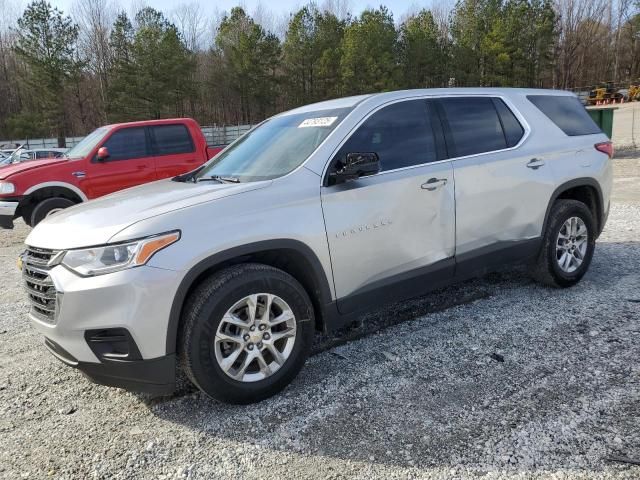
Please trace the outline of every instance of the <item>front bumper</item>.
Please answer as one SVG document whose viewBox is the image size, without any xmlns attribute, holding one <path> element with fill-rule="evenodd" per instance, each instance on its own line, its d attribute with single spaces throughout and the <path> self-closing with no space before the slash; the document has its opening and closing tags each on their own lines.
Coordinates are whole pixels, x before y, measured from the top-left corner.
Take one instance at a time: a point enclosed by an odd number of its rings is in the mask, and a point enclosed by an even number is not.
<svg viewBox="0 0 640 480">
<path fill-rule="evenodd" d="M 146 266 L 94 277 L 81 278 L 60 265 L 49 270 L 49 276 L 55 287 L 57 299 L 54 319 L 43 318 L 32 311 L 29 315 L 31 325 L 44 336 L 46 346 L 59 360 L 80 370 L 94 382 L 106 385 L 159 394 L 173 391 L 175 379 L 175 356 L 166 354 L 166 336 L 171 305 L 181 278 L 178 272 Z"/>
<path fill-rule="evenodd" d="M 76 359 L 59 345 L 45 337 L 45 345 L 54 356 L 64 363 L 81 371 L 90 381 L 102 385 L 121 388 L 131 391 L 147 393 L 158 395 L 166 395 L 172 393 L 175 389 L 175 379 L 176 359 L 174 354 L 169 355 L 149 360 L 112 360 L 102 359 L 101 363 L 81 362 Z"/>
<path fill-rule="evenodd" d="M 0 228 L 7 229 L 11 229 L 14 227 L 13 220 L 19 204 L 17 201 L 0 201 Z"/>
</svg>

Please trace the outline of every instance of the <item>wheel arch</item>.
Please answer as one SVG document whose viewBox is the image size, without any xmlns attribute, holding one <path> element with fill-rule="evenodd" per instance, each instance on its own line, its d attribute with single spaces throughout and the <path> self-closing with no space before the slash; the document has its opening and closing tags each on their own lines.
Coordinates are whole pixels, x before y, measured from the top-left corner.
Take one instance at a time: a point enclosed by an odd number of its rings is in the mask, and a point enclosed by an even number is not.
<svg viewBox="0 0 640 480">
<path fill-rule="evenodd" d="M 34 207 L 40 202 L 48 198 L 62 197 L 70 200 L 76 203 L 81 203 L 88 200 L 85 194 L 77 186 L 63 182 L 45 182 L 31 187 L 25 191 L 22 199 L 16 212 L 16 216 L 29 216 Z"/>
<path fill-rule="evenodd" d="M 598 237 L 604 226 L 604 218 L 605 214 L 603 196 L 599 182 L 595 179 L 591 177 L 584 177 L 571 180 L 560 185 L 553 193 L 551 197 L 546 210 L 542 232 L 543 236 L 546 230 L 550 213 L 554 203 L 559 199 L 571 199 L 580 201 L 586 204 L 593 214 L 597 229 Z"/>
<path fill-rule="evenodd" d="M 325 330 L 327 320 L 324 316 L 325 308 L 332 300 L 329 281 L 320 261 L 313 251 L 306 245 L 300 241 L 288 239 L 276 239 L 257 242 L 236 247 L 211 255 L 191 268 L 183 278 L 174 297 L 170 311 L 166 342 L 166 353 L 171 354 L 177 352 L 177 344 L 183 308 L 188 296 L 204 279 L 226 267 L 241 263 L 261 263 L 278 268 L 292 275 L 306 289 L 314 308 L 316 320 L 316 329 Z"/>
</svg>

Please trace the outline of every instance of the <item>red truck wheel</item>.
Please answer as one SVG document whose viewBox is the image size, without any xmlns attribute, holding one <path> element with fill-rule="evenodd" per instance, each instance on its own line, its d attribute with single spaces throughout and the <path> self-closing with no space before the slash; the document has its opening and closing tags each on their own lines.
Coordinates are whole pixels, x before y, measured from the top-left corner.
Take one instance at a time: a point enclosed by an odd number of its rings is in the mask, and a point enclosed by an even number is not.
<svg viewBox="0 0 640 480">
<path fill-rule="evenodd" d="M 31 226 L 34 227 L 45 218 L 59 211 L 74 205 L 74 202 L 68 199 L 59 197 L 55 197 L 46 199 L 37 204 L 31 215 Z"/>
</svg>

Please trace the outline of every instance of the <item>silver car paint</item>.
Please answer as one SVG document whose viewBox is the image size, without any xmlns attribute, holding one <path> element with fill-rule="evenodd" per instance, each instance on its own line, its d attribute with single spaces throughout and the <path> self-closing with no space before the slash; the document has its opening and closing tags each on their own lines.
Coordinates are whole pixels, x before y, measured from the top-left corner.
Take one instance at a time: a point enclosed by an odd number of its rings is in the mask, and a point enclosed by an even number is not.
<svg viewBox="0 0 640 480">
<path fill-rule="evenodd" d="M 270 181 L 245 184 L 179 183 L 166 180 L 130 189 L 66 210 L 45 220 L 34 229 L 25 242 L 30 246 L 53 249 L 68 249 L 128 240 L 177 229 L 183 233 L 180 241 L 156 254 L 146 266 L 91 278 L 81 278 L 58 266 L 50 274 L 64 299 L 56 326 L 50 326 L 31 318 L 37 329 L 60 344 L 79 360 L 96 361 L 81 336 L 82 329 L 124 326 L 130 330 L 145 359 L 164 355 L 170 305 L 180 282 L 194 265 L 217 252 L 261 240 L 292 239 L 305 243 L 316 255 L 330 284 L 332 299 L 343 297 L 381 278 L 407 271 L 498 241 L 515 241 L 541 235 L 544 213 L 554 188 L 575 176 L 595 178 L 602 187 L 606 206 L 611 188 L 611 167 L 606 155 L 594 150 L 593 144 L 607 139 L 604 135 L 568 138 L 525 99 L 531 93 L 567 95 L 563 92 L 510 89 L 447 89 L 393 92 L 320 103 L 283 114 L 353 105 L 353 110 L 300 167 L 283 177 Z M 449 95 L 489 95 L 502 97 L 528 125 L 528 134 L 517 148 L 416 166 L 383 173 L 334 187 L 322 187 L 322 178 L 334 153 L 355 128 L 372 112 L 390 102 Z M 422 190 L 421 184 L 432 177 L 447 179 L 447 183 L 435 191 Z M 533 157 L 542 157 L 546 164 L 535 171 L 525 165 Z"/>
</svg>

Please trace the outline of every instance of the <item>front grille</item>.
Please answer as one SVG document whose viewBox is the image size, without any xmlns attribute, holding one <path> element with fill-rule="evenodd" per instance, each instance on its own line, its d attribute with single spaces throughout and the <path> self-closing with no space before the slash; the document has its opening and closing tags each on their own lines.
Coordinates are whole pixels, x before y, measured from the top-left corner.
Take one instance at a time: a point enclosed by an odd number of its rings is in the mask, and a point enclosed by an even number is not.
<svg viewBox="0 0 640 480">
<path fill-rule="evenodd" d="M 50 323 L 54 323 L 56 310 L 56 301 L 57 293 L 54 285 L 49 275 L 49 271 L 52 267 L 48 265 L 49 261 L 59 252 L 52 250 L 40 249 L 32 247 L 28 247 L 22 258 L 22 266 L 23 278 L 25 282 L 25 288 L 31 304 L 31 314 L 39 319 Z"/>
</svg>

